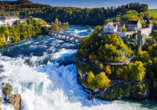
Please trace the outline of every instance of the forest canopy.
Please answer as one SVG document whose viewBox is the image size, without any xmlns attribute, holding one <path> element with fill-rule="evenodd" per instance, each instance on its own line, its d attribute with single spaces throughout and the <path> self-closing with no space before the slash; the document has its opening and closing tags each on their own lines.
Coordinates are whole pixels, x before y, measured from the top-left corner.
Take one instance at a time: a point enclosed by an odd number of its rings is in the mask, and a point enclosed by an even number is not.
<svg viewBox="0 0 157 110">
<path fill-rule="evenodd" d="M 24 17 L 32 16 L 34 17 L 41 18 L 50 23 L 56 19 L 57 18 L 62 22 L 68 22 L 71 24 L 75 24 L 94 25 L 101 25 L 105 24 L 110 21 L 130 20 L 135 20 L 145 18 L 149 18 L 153 17 L 148 13 L 147 14 L 148 6 L 147 4 L 132 3 L 125 5 L 120 6 L 116 8 L 117 7 L 110 7 L 104 8 L 106 7 L 98 8 L 79 8 L 61 7 L 53 7 L 49 5 L 40 4 L 30 3 L 26 3 L 24 4 L 19 4 L 15 5 L 11 4 L 1 5 L 0 8 L 0 16 L 5 15 L 6 16 L 14 15 L 14 12 L 17 16 Z"/>
</svg>

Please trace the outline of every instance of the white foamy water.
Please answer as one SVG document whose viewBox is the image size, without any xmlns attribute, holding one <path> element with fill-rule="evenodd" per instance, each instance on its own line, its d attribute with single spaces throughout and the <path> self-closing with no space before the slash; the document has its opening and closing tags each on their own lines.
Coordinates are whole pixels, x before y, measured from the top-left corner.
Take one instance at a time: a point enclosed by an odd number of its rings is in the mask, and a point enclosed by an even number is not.
<svg viewBox="0 0 157 110">
<path fill-rule="evenodd" d="M 74 44 L 68 43 L 61 40 L 52 38 L 47 36 L 42 36 L 36 40 L 31 39 L 31 41 L 27 41 L 23 43 L 18 44 L 20 48 L 11 46 L 14 49 L 10 49 L 4 55 L 0 55 L 0 65 L 4 66 L 3 70 L 5 71 L 0 76 L 7 76 L 5 81 L 11 83 L 14 89 L 13 93 L 17 93 L 21 94 L 22 100 L 21 106 L 21 110 L 140 110 L 140 109 L 144 110 L 153 109 L 155 110 L 157 106 L 155 105 L 149 105 L 153 102 L 147 102 L 145 101 L 141 102 L 137 102 L 130 100 L 104 101 L 96 99 L 92 101 L 87 100 L 88 95 L 77 82 L 77 72 L 75 64 L 69 64 L 65 66 L 57 60 L 66 62 L 74 58 L 74 56 L 77 51 Z M 13 106 L 7 103 L 3 103 L 3 110 L 13 110 Z M 44 62 L 45 58 L 48 63 L 44 63 L 42 67 L 39 62 Z M 21 48 L 25 48 L 25 51 L 22 49 Z"/>
<path fill-rule="evenodd" d="M 105 108 L 107 110 L 123 110 L 123 109 L 127 110 L 140 109 L 142 105 L 143 104 L 126 101 L 102 101 L 98 99 L 95 99 L 92 101 L 87 100 L 88 94 L 84 92 L 82 88 L 77 82 L 77 76 L 76 78 L 77 73 L 76 68 L 74 64 L 72 64 L 65 66 L 64 65 L 60 66 L 59 67 L 59 63 L 55 62 L 48 63 L 48 64 L 44 66 L 34 67 L 30 67 L 27 65 L 23 64 L 23 60 L 19 58 L 19 59 L 14 61 L 0 62 L 6 67 L 8 67 L 11 71 L 12 69 L 11 74 L 8 82 L 12 84 L 14 89 L 14 93 L 20 93 L 22 97 L 22 110 L 45 110 L 43 109 L 50 110 L 101 110 Z M 3 107 L 9 107 L 5 110 L 11 110 L 12 106 L 11 105 L 7 106 L 6 105 Z M 148 108 L 143 108 L 141 109 L 145 110 Z"/>
</svg>

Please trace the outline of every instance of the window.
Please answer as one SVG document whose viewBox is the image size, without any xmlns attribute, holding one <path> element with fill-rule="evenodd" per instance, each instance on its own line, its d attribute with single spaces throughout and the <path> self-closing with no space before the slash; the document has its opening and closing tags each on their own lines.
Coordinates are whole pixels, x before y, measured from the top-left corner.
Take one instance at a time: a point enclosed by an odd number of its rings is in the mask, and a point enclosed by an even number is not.
<svg viewBox="0 0 157 110">
<path fill-rule="evenodd" d="M 108 31 L 110 31 L 110 28 L 107 28 Z"/>
</svg>

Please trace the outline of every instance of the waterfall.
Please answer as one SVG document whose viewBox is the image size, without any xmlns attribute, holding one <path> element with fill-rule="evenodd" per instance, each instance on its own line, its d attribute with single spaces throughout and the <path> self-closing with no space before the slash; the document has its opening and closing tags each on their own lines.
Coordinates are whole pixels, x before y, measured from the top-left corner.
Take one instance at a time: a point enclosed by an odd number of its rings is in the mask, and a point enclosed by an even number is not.
<svg viewBox="0 0 157 110">
<path fill-rule="evenodd" d="M 3 67 L 0 67 L 0 70 L 5 70 L 0 72 L 0 83 L 1 83 L 0 87 L 3 88 L 4 84 L 9 83 L 13 86 L 13 93 L 17 93 L 21 94 L 21 110 L 103 110 L 101 109 L 110 110 L 136 110 L 138 109 L 147 110 L 150 108 L 143 107 L 143 103 L 131 101 L 118 100 L 116 101 L 104 101 L 97 99 L 95 99 L 92 101 L 87 100 L 88 95 L 77 82 L 77 72 L 76 65 L 68 62 L 74 62 L 74 57 L 77 51 L 77 45 L 69 42 L 65 42 L 59 39 L 44 35 L 44 36 L 40 35 L 39 37 L 20 42 L 16 43 L 17 44 L 12 44 L 1 51 L 2 55 L 0 55 L 0 65 L 3 65 Z M 90 33 L 87 33 L 88 26 L 83 27 L 79 26 L 71 26 L 69 29 L 69 34 L 85 35 Z M 13 110 L 13 106 L 7 102 L 3 102 L 3 110 Z M 152 103 L 149 103 L 150 105 L 154 102 L 150 102 Z M 77 28 L 77 30 L 74 29 Z"/>
<path fill-rule="evenodd" d="M 7 103 L 3 103 L 2 106 L 2 110 L 14 110 L 14 108 L 12 104 Z"/>
</svg>

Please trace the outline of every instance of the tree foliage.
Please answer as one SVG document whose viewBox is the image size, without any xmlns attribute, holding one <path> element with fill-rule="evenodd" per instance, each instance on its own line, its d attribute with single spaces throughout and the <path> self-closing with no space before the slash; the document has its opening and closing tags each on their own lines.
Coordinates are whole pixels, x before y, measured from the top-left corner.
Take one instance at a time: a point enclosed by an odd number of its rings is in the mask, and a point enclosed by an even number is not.
<svg viewBox="0 0 157 110">
<path fill-rule="evenodd" d="M 126 32 L 127 30 L 127 28 L 123 27 L 121 28 L 122 32 Z"/>
<path fill-rule="evenodd" d="M 94 77 L 95 79 L 95 77 L 92 71 L 90 71 L 87 79 L 88 83 L 93 84 L 95 81 Z"/>
<path fill-rule="evenodd" d="M 146 22 L 142 21 L 140 21 L 142 25 L 142 28 L 145 28 L 146 26 Z"/>
<path fill-rule="evenodd" d="M 110 81 L 104 72 L 99 73 L 101 74 L 96 75 L 95 80 L 97 85 L 95 85 L 99 88 L 108 88 L 110 84 L 111 81 Z"/>
<path fill-rule="evenodd" d="M 110 65 L 107 65 L 105 71 L 106 69 L 106 73 L 110 75 L 111 73 Z"/>
<path fill-rule="evenodd" d="M 147 13 L 148 7 L 149 6 L 145 4 L 133 3 L 132 3 L 125 5 L 120 6 L 116 8 L 112 6 L 113 7 L 103 8 L 105 7 L 99 8 L 79 8 L 61 7 L 53 7 L 49 5 L 38 4 L 34 3 L 28 3 L 22 2 L 22 4 L 19 3 L 21 2 L 7 2 L 5 5 L 5 3 L 1 1 L 0 4 L 0 16 L 13 16 L 14 14 L 14 13 L 18 16 L 28 17 L 29 15 L 36 17 L 41 18 L 49 22 L 55 21 L 56 18 L 63 22 L 65 22 L 67 21 L 72 24 L 76 24 L 93 25 L 99 25 L 106 24 L 106 22 L 112 21 L 129 20 L 136 20 L 138 19 L 138 13 L 143 13 L 145 12 L 147 14 L 140 14 L 139 16 L 144 15 L 144 18 L 150 17 Z M 57 25 L 59 23 L 58 21 Z"/>
<path fill-rule="evenodd" d="M 7 43 L 7 39 L 8 37 L 10 38 L 10 42 L 15 42 L 26 39 L 35 35 L 40 34 L 47 34 L 48 30 L 48 27 L 44 26 L 43 28 L 42 25 L 46 25 L 47 24 L 44 20 L 40 19 L 34 19 L 34 18 L 30 16 L 30 17 L 27 18 L 27 21 L 23 22 L 25 23 L 21 23 L 18 19 L 15 23 L 15 25 L 14 25 L 10 27 L 11 26 L 1 26 L 0 29 L 0 46 L 2 46 L 6 44 Z"/>
<path fill-rule="evenodd" d="M 131 79 L 137 81 L 142 81 L 146 74 L 145 70 L 146 70 L 144 67 L 142 62 L 140 61 L 135 61 L 135 63 L 130 63 L 129 68 L 131 75 Z"/>
</svg>

